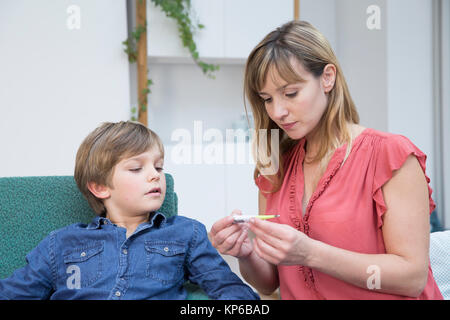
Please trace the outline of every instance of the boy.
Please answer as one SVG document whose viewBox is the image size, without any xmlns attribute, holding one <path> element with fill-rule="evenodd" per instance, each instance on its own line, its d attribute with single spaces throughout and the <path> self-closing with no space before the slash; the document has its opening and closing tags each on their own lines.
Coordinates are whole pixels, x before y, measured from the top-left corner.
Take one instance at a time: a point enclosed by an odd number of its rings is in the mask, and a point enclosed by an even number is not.
<svg viewBox="0 0 450 320">
<path fill-rule="evenodd" d="M 27 255 L 27 265 L 15 271 L 11 277 L 0 281 L 0 298 L 5 299 L 185 299 L 188 295 L 182 284 L 187 280 L 199 285 L 212 299 L 258 299 L 257 295 L 235 275 L 209 242 L 205 227 L 197 221 L 181 216 L 167 218 L 157 211 L 161 206 L 165 197 L 166 183 L 163 169 L 164 149 L 161 141 L 155 133 L 139 123 L 129 122 L 104 123 L 85 138 L 77 153 L 74 177 L 79 188 L 97 215 L 90 224 L 74 224 L 52 232 L 33 250 Z"/>
</svg>

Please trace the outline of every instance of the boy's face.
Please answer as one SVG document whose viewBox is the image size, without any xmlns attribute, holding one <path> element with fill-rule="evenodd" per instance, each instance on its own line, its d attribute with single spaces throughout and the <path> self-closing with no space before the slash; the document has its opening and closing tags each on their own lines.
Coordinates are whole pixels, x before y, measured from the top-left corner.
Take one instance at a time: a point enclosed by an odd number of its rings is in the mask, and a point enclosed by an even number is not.
<svg viewBox="0 0 450 320">
<path fill-rule="evenodd" d="M 138 155 L 121 160 L 114 168 L 112 180 L 112 188 L 109 188 L 110 197 L 104 201 L 108 213 L 113 211 L 117 214 L 132 216 L 143 215 L 159 209 L 163 203 L 166 191 L 166 184 L 165 175 L 163 169 L 164 159 L 156 146 L 150 150 Z"/>
</svg>

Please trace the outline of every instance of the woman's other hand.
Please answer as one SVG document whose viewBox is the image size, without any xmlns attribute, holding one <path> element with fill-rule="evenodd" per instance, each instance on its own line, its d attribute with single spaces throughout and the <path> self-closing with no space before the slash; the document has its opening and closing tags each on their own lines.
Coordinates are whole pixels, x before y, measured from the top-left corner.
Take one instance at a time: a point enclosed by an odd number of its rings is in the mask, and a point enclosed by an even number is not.
<svg viewBox="0 0 450 320">
<path fill-rule="evenodd" d="M 311 245 L 313 240 L 303 233 L 288 225 L 256 219 L 252 219 L 249 224 L 250 229 L 256 236 L 253 240 L 253 246 L 254 250 L 259 257 L 272 264 L 277 265 L 281 264 L 286 265 L 308 265 L 308 260 L 310 257 Z"/>
</svg>

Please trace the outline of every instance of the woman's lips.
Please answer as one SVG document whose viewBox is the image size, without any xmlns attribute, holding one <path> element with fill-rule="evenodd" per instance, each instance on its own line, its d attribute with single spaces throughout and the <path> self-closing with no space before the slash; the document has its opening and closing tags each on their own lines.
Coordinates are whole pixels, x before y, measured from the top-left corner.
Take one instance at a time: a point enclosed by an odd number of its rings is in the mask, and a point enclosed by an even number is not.
<svg viewBox="0 0 450 320">
<path fill-rule="evenodd" d="M 282 125 L 283 129 L 288 130 L 292 129 L 292 127 L 298 122 L 292 122 L 290 123 L 282 124 L 281 127 Z"/>
</svg>

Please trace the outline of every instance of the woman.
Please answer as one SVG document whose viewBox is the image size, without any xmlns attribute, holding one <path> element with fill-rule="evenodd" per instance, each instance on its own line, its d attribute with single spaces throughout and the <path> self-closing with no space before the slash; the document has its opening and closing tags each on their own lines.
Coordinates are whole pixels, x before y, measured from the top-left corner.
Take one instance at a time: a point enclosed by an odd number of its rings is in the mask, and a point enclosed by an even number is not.
<svg viewBox="0 0 450 320">
<path fill-rule="evenodd" d="M 307 22 L 292 21 L 270 33 L 257 45 L 248 58 L 245 73 L 245 93 L 251 105 L 255 123 L 257 144 L 263 138 L 269 146 L 272 137 L 268 129 L 281 129 L 278 140 L 281 157 L 278 170 L 273 175 L 260 160 L 265 156 L 259 148 L 255 173 L 255 181 L 259 189 L 259 214 L 279 214 L 280 218 L 270 221 L 255 219 L 249 223 L 234 224 L 231 215 L 214 223 L 210 233 L 211 241 L 219 252 L 237 257 L 243 277 L 261 293 L 270 294 L 279 287 L 281 299 L 442 299 L 429 265 L 429 215 L 435 207 L 425 171 L 426 155 L 403 136 L 380 132 L 359 125 L 359 118 L 338 62 L 329 44 L 322 34 Z M 248 238 L 248 227 L 256 236 L 252 241 Z"/>
</svg>

